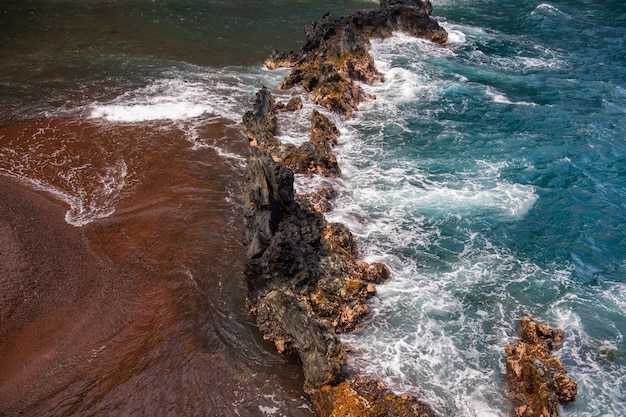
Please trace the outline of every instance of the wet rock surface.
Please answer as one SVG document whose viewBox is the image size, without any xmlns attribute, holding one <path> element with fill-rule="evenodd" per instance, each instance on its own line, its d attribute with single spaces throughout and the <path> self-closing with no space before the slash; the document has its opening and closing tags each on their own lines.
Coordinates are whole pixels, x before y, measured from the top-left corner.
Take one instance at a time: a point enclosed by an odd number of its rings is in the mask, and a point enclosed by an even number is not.
<svg viewBox="0 0 626 417">
<path fill-rule="evenodd" d="M 246 274 L 248 309 L 265 339 L 273 342 L 279 352 L 296 356 L 302 363 L 306 390 L 320 416 L 435 416 L 429 406 L 411 395 L 397 396 L 380 382 L 365 378 L 346 364 L 346 352 L 337 335 L 361 327 L 369 311 L 368 300 L 375 295 L 375 286 L 390 278 L 390 271 L 384 264 L 363 262 L 360 258 L 357 242 L 348 228 L 341 224 L 328 222 L 322 214 L 332 209 L 337 192 L 331 185 L 305 196 L 294 192 L 294 174 L 335 178 L 342 176 L 333 150 L 340 138 L 340 132 L 330 117 L 314 110 L 311 115 L 310 139 L 299 146 L 281 143 L 276 137 L 279 130 L 277 116 L 278 112 L 302 110 L 302 101 L 294 98 L 287 104 L 277 103 L 266 87 L 257 92 L 253 110 L 246 112 L 243 119 L 250 146 L 250 154 L 244 182 L 244 229 L 243 241 L 246 251 Z M 383 80 L 368 52 L 370 38 L 390 36 L 393 31 L 400 30 L 438 42 L 444 42 L 448 36 L 430 16 L 430 2 L 412 1 L 382 1 L 378 9 L 340 18 L 327 14 L 305 28 L 306 42 L 299 52 L 283 53 L 274 51 L 265 63 L 268 68 L 292 67 L 292 72 L 278 88 L 301 85 L 316 103 L 341 116 L 348 117 L 362 101 L 368 98 L 357 82 L 372 83 Z"/>
<path fill-rule="evenodd" d="M 509 384 L 509 393 L 516 406 L 514 413 L 514 417 L 556 417 L 558 413 L 558 405 L 568 403 L 574 400 L 577 392 L 577 383 L 566 375 L 567 371 L 564 365 L 551 352 L 560 348 L 564 335 L 563 331 L 559 329 L 554 329 L 547 325 L 537 323 L 529 317 L 524 317 L 521 322 L 521 340 L 504 348 L 507 354 L 506 365 L 506 373 Z"/>
<path fill-rule="evenodd" d="M 432 7 L 429 1 L 411 0 L 382 0 L 378 8 L 370 11 L 357 12 L 349 16 L 338 18 L 328 13 L 319 20 L 307 25 L 304 30 L 306 41 L 300 50 L 295 52 L 285 52 L 273 51 L 265 63 L 269 69 L 284 67 L 292 68 L 291 74 L 281 83 L 280 88 L 287 88 L 300 84 L 306 91 L 311 93 L 315 102 L 338 114 L 348 117 L 362 101 L 369 99 L 357 82 L 373 83 L 384 79 L 382 74 L 375 67 L 373 58 L 369 55 L 370 39 L 390 37 L 397 30 L 438 43 L 445 43 L 448 35 L 430 15 Z"/>
<path fill-rule="evenodd" d="M 376 381 L 366 380 L 346 367 L 345 350 L 336 334 L 353 330 L 361 325 L 369 310 L 367 301 L 375 292 L 374 284 L 384 282 L 390 275 L 388 268 L 380 263 L 369 264 L 358 260 L 355 238 L 343 224 L 330 223 L 305 199 L 293 193 L 293 172 L 272 158 L 266 151 L 252 146 L 245 182 L 245 230 L 243 239 L 246 249 L 246 281 L 248 288 L 248 308 L 264 338 L 273 342 L 279 352 L 296 356 L 301 360 L 306 382 L 305 388 L 320 415 L 350 415 L 369 416 L 392 415 L 405 416 L 434 415 L 429 407 L 412 396 L 398 396 Z"/>
</svg>

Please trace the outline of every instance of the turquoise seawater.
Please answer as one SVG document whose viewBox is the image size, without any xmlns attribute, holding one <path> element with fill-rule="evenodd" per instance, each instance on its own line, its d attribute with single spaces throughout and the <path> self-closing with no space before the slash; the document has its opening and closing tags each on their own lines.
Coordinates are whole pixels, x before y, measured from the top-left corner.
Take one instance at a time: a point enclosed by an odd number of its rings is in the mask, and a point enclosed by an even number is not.
<svg viewBox="0 0 626 417">
<path fill-rule="evenodd" d="M 419 393 L 445 416 L 501 416 L 512 410 L 505 393 L 504 346 L 515 339 L 517 323 L 525 314 L 566 331 L 565 344 L 556 354 L 579 384 L 577 400 L 560 411 L 567 416 L 626 416 L 626 53 L 626 5 L 619 1 L 594 2 L 578 0 L 541 1 L 433 0 L 434 14 L 451 35 L 446 45 L 436 45 L 400 34 L 387 40 L 373 42 L 372 53 L 387 82 L 364 88 L 378 97 L 363 104 L 350 120 L 335 119 L 343 133 L 336 151 L 344 177 L 334 183 L 342 192 L 328 219 L 345 222 L 357 236 L 366 259 L 387 262 L 394 278 L 379 288 L 367 327 L 343 338 L 352 350 L 350 362 L 377 376 L 397 391 Z M 34 8 L 3 2 L 0 17 L 0 126 L 32 117 L 77 115 L 110 123 L 140 124 L 158 120 L 184 132 L 192 147 L 211 147 L 242 170 L 245 156 L 202 136 L 202 126 L 209 120 L 237 126 L 260 86 L 267 85 L 281 100 L 303 91 L 277 91 L 276 86 L 288 72 L 264 70 L 262 61 L 272 49 L 296 49 L 303 41 L 302 27 L 328 10 L 338 15 L 378 5 L 375 1 L 332 2 L 328 1 L 91 1 L 73 3 L 35 1 Z M 281 140 L 296 142 L 304 140 L 312 103 L 306 100 L 302 116 L 281 115 Z M 263 414 L 289 415 L 289 405 L 259 408 Z M 300 190 L 319 181 L 298 178 Z M 98 220 L 87 215 L 80 223 Z"/>
<path fill-rule="evenodd" d="M 563 408 L 563 415 L 589 416 L 626 415 L 626 81 L 626 6 L 619 2 L 538 2 L 434 1 L 435 13 L 451 35 L 449 43 L 441 47 L 403 36 L 376 43 L 372 51 L 388 82 L 367 89 L 377 96 L 344 126 L 344 141 L 339 152 L 347 193 L 335 216 L 346 219 L 366 245 L 368 257 L 389 263 L 395 279 L 381 289 L 370 325 L 345 341 L 357 352 L 356 362 L 378 375 L 396 389 L 422 392 L 444 415 L 502 415 L 508 410 L 504 392 L 504 345 L 514 339 L 517 321 L 526 315 L 566 330 L 566 343 L 557 354 L 579 385 L 577 401 Z"/>
</svg>

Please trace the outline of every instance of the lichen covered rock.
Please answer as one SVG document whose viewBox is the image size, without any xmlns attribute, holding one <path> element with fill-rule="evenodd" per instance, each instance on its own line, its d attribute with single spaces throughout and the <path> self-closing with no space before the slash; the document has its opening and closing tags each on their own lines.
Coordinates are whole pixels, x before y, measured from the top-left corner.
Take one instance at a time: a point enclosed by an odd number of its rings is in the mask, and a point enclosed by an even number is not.
<svg viewBox="0 0 626 417">
<path fill-rule="evenodd" d="M 387 388 L 382 382 L 360 376 L 356 374 L 350 374 L 340 384 L 332 385 L 325 385 L 310 397 L 320 412 L 319 415 L 337 417 L 343 416 L 374 417 L 388 416 L 401 417 L 436 417 L 430 406 L 411 395 L 397 395 Z"/>
</svg>

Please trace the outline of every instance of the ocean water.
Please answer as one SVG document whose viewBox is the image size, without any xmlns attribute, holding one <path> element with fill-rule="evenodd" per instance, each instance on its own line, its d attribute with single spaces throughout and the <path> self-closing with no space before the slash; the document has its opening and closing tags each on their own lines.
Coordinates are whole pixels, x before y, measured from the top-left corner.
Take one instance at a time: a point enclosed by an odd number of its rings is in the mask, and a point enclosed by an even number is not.
<svg viewBox="0 0 626 417">
<path fill-rule="evenodd" d="M 344 340 L 354 351 L 353 362 L 382 378 L 399 391 L 421 392 L 443 415 L 483 416 L 502 415 L 509 410 L 504 391 L 504 345 L 514 340 L 517 320 L 526 315 L 566 330 L 565 346 L 556 353 L 580 386 L 576 402 L 563 408 L 562 415 L 589 416 L 626 415 L 626 97 L 626 6 L 619 2 L 523 2 L 433 1 L 435 13 L 451 35 L 448 44 L 442 47 L 401 35 L 375 44 L 372 53 L 388 82 L 368 88 L 378 99 L 364 104 L 354 118 L 344 124 L 338 153 L 346 192 L 332 218 L 347 222 L 363 244 L 368 258 L 388 263 L 395 279 L 380 289 L 369 326 Z"/>
<path fill-rule="evenodd" d="M 556 353 L 580 386 L 576 402 L 561 408 L 562 416 L 626 416 L 626 53 L 626 7 L 622 2 L 435 0 L 433 13 L 450 33 L 448 44 L 436 45 L 401 34 L 372 44 L 372 53 L 387 82 L 364 88 L 375 96 L 348 120 L 335 119 L 342 133 L 336 152 L 344 177 L 332 183 L 342 192 L 328 219 L 345 223 L 354 231 L 365 259 L 385 262 L 392 269 L 393 279 L 379 289 L 366 327 L 342 339 L 351 348 L 350 363 L 385 381 L 393 390 L 419 394 L 444 416 L 501 416 L 512 410 L 505 393 L 504 345 L 515 340 L 517 322 L 526 314 L 567 332 L 563 348 Z M 92 0 L 71 5 L 53 1 L 36 1 L 28 5 L 3 2 L 0 11 L 0 128 L 0 172 L 48 191 L 68 204 L 67 221 L 78 228 L 135 216 L 154 216 L 167 197 L 149 187 L 161 173 L 186 172 L 166 191 L 180 194 L 183 202 L 196 201 L 189 214 L 197 215 L 200 203 L 209 205 L 212 198 L 235 220 L 239 212 L 238 184 L 224 179 L 220 193 L 203 190 L 203 163 L 236 177 L 245 167 L 246 140 L 241 131 L 241 115 L 250 108 L 255 92 L 264 84 L 283 101 L 302 90 L 276 91 L 287 70 L 266 71 L 261 63 L 273 48 L 294 50 L 303 42 L 302 27 L 328 10 L 338 15 L 378 5 L 375 1 L 332 2 L 328 1 L 144 1 L 114 2 Z M 240 415 L 309 415 L 311 406 L 293 384 L 298 370 L 270 354 L 272 348 L 259 342 L 242 312 L 240 290 L 241 270 L 227 262 L 233 272 L 211 270 L 219 279 L 220 291 L 208 290 L 215 283 L 195 254 L 188 264 L 160 266 L 193 275 L 209 305 L 220 309 L 221 316 L 201 325 L 219 328 L 214 343 L 235 352 L 229 358 L 252 375 L 250 381 L 267 385 L 254 398 L 242 397 L 232 405 Z M 312 103 L 306 99 L 303 114 L 280 116 L 281 140 L 297 143 L 305 139 Z M 99 126 L 95 135 L 89 126 L 78 135 L 50 135 L 69 119 Z M 203 235 L 181 220 L 169 228 L 164 240 L 179 244 L 181 227 L 191 236 Z M 297 178 L 298 189 L 303 191 L 329 180 Z M 286 377 L 269 377 L 273 369 Z M 90 140 L 99 135 L 115 140 Z M 238 231 L 233 219 L 230 234 Z"/>
</svg>

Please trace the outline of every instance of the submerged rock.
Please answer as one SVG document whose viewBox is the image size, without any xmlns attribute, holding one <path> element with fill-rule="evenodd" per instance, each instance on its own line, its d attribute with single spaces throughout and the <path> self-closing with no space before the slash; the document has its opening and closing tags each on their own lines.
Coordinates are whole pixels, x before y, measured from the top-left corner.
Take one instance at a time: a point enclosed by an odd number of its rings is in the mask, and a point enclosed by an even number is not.
<svg viewBox="0 0 626 417">
<path fill-rule="evenodd" d="M 521 340 L 514 344 L 506 345 L 505 350 L 507 355 L 506 364 L 506 373 L 510 391 L 510 395 L 516 405 L 514 417 L 556 417 L 558 413 L 558 404 L 566 404 L 574 400 L 577 392 L 577 383 L 566 375 L 567 370 L 557 358 L 549 353 L 553 351 L 559 349 L 563 340 L 563 331 L 559 329 L 554 329 L 549 326 L 537 323 L 528 317 L 524 317 L 521 323 Z"/>
</svg>

